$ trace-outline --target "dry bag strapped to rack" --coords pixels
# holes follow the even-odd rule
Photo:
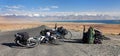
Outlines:
[[[84,25],[83,34],[83,38],[82,39],[83,43],[96,44],[101,44],[102,42],[103,36],[101,32],[97,30],[96,30],[92,27],[89,28],[87,32],[85,32],[85,27]]]

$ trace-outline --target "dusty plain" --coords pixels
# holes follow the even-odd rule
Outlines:
[[[72,30],[79,31],[77,32],[82,32],[83,28],[83,24],[84,25],[86,26],[86,30],[91,26],[95,28],[96,29],[100,30],[103,34],[107,34],[118,35],[120,34],[120,24],[103,24],[89,23],[74,23],[70,22],[72,23],[66,22],[36,22],[23,23],[19,23],[15,22],[17,23],[0,23],[0,29],[1,33],[3,31],[9,31],[16,30],[25,29],[37,27],[43,25],[45,25],[49,27],[54,28],[55,24],[57,23],[58,28],[59,27],[62,26],[67,29]]]

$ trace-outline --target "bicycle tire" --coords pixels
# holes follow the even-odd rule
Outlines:
[[[66,39],[71,39],[72,38],[72,34],[69,30],[68,33],[63,37]]]

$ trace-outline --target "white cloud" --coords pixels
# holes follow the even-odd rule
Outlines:
[[[3,14],[11,15],[15,14],[13,15],[19,15],[17,16],[22,15],[35,16],[43,16],[41,15],[48,16],[61,16],[74,15],[76,16],[81,15],[94,15],[92,16],[101,15],[106,15],[115,16],[119,16],[120,14],[120,12],[46,12],[40,11],[42,12],[38,11],[40,12],[36,11],[32,11],[20,10],[12,9],[8,9],[8,11],[4,13],[0,13],[2,16],[2,14],[5,15]],[[42,10],[51,10],[48,8],[42,8]]]
[[[19,5],[10,6],[6,5],[5,8],[17,9],[24,7],[25,6]]]
[[[18,11],[16,9],[6,9],[6,10],[11,12]]]
[[[51,6],[51,8],[60,8],[57,6]]]
[[[48,8],[42,8],[42,10],[45,10],[48,11],[52,9]]]
[[[20,7],[14,6],[5,6],[8,8],[18,8]]]
[[[36,17],[41,15],[37,14],[33,14],[33,16],[37,16]]]
[[[40,11],[48,11],[52,9],[48,7],[46,7],[44,8],[40,7],[40,9],[39,7]]]
[[[60,7],[58,6],[53,6],[43,7],[37,8],[33,8],[26,10],[24,10],[25,7],[21,5],[7,6],[9,5],[2,7],[0,7],[0,10],[3,12],[0,12],[0,15],[4,14],[2,15],[6,14],[4,15],[19,15],[17,16],[22,15],[27,16],[25,15],[33,17],[31,16],[43,16],[41,15],[46,16],[46,15],[49,16],[61,16],[74,15],[76,16],[81,15],[95,15],[93,16],[98,15],[105,15],[116,16],[120,16],[120,12],[50,12],[54,9],[56,9]]]
[[[49,10],[60,8],[57,6],[50,6],[46,7],[40,7],[39,9],[42,11],[51,11]]]

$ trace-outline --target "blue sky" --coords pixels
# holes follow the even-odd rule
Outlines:
[[[99,12],[120,12],[120,0],[0,0],[0,13],[11,13],[15,12],[13,13],[18,13],[18,11],[25,12],[92,12],[90,11]]]

